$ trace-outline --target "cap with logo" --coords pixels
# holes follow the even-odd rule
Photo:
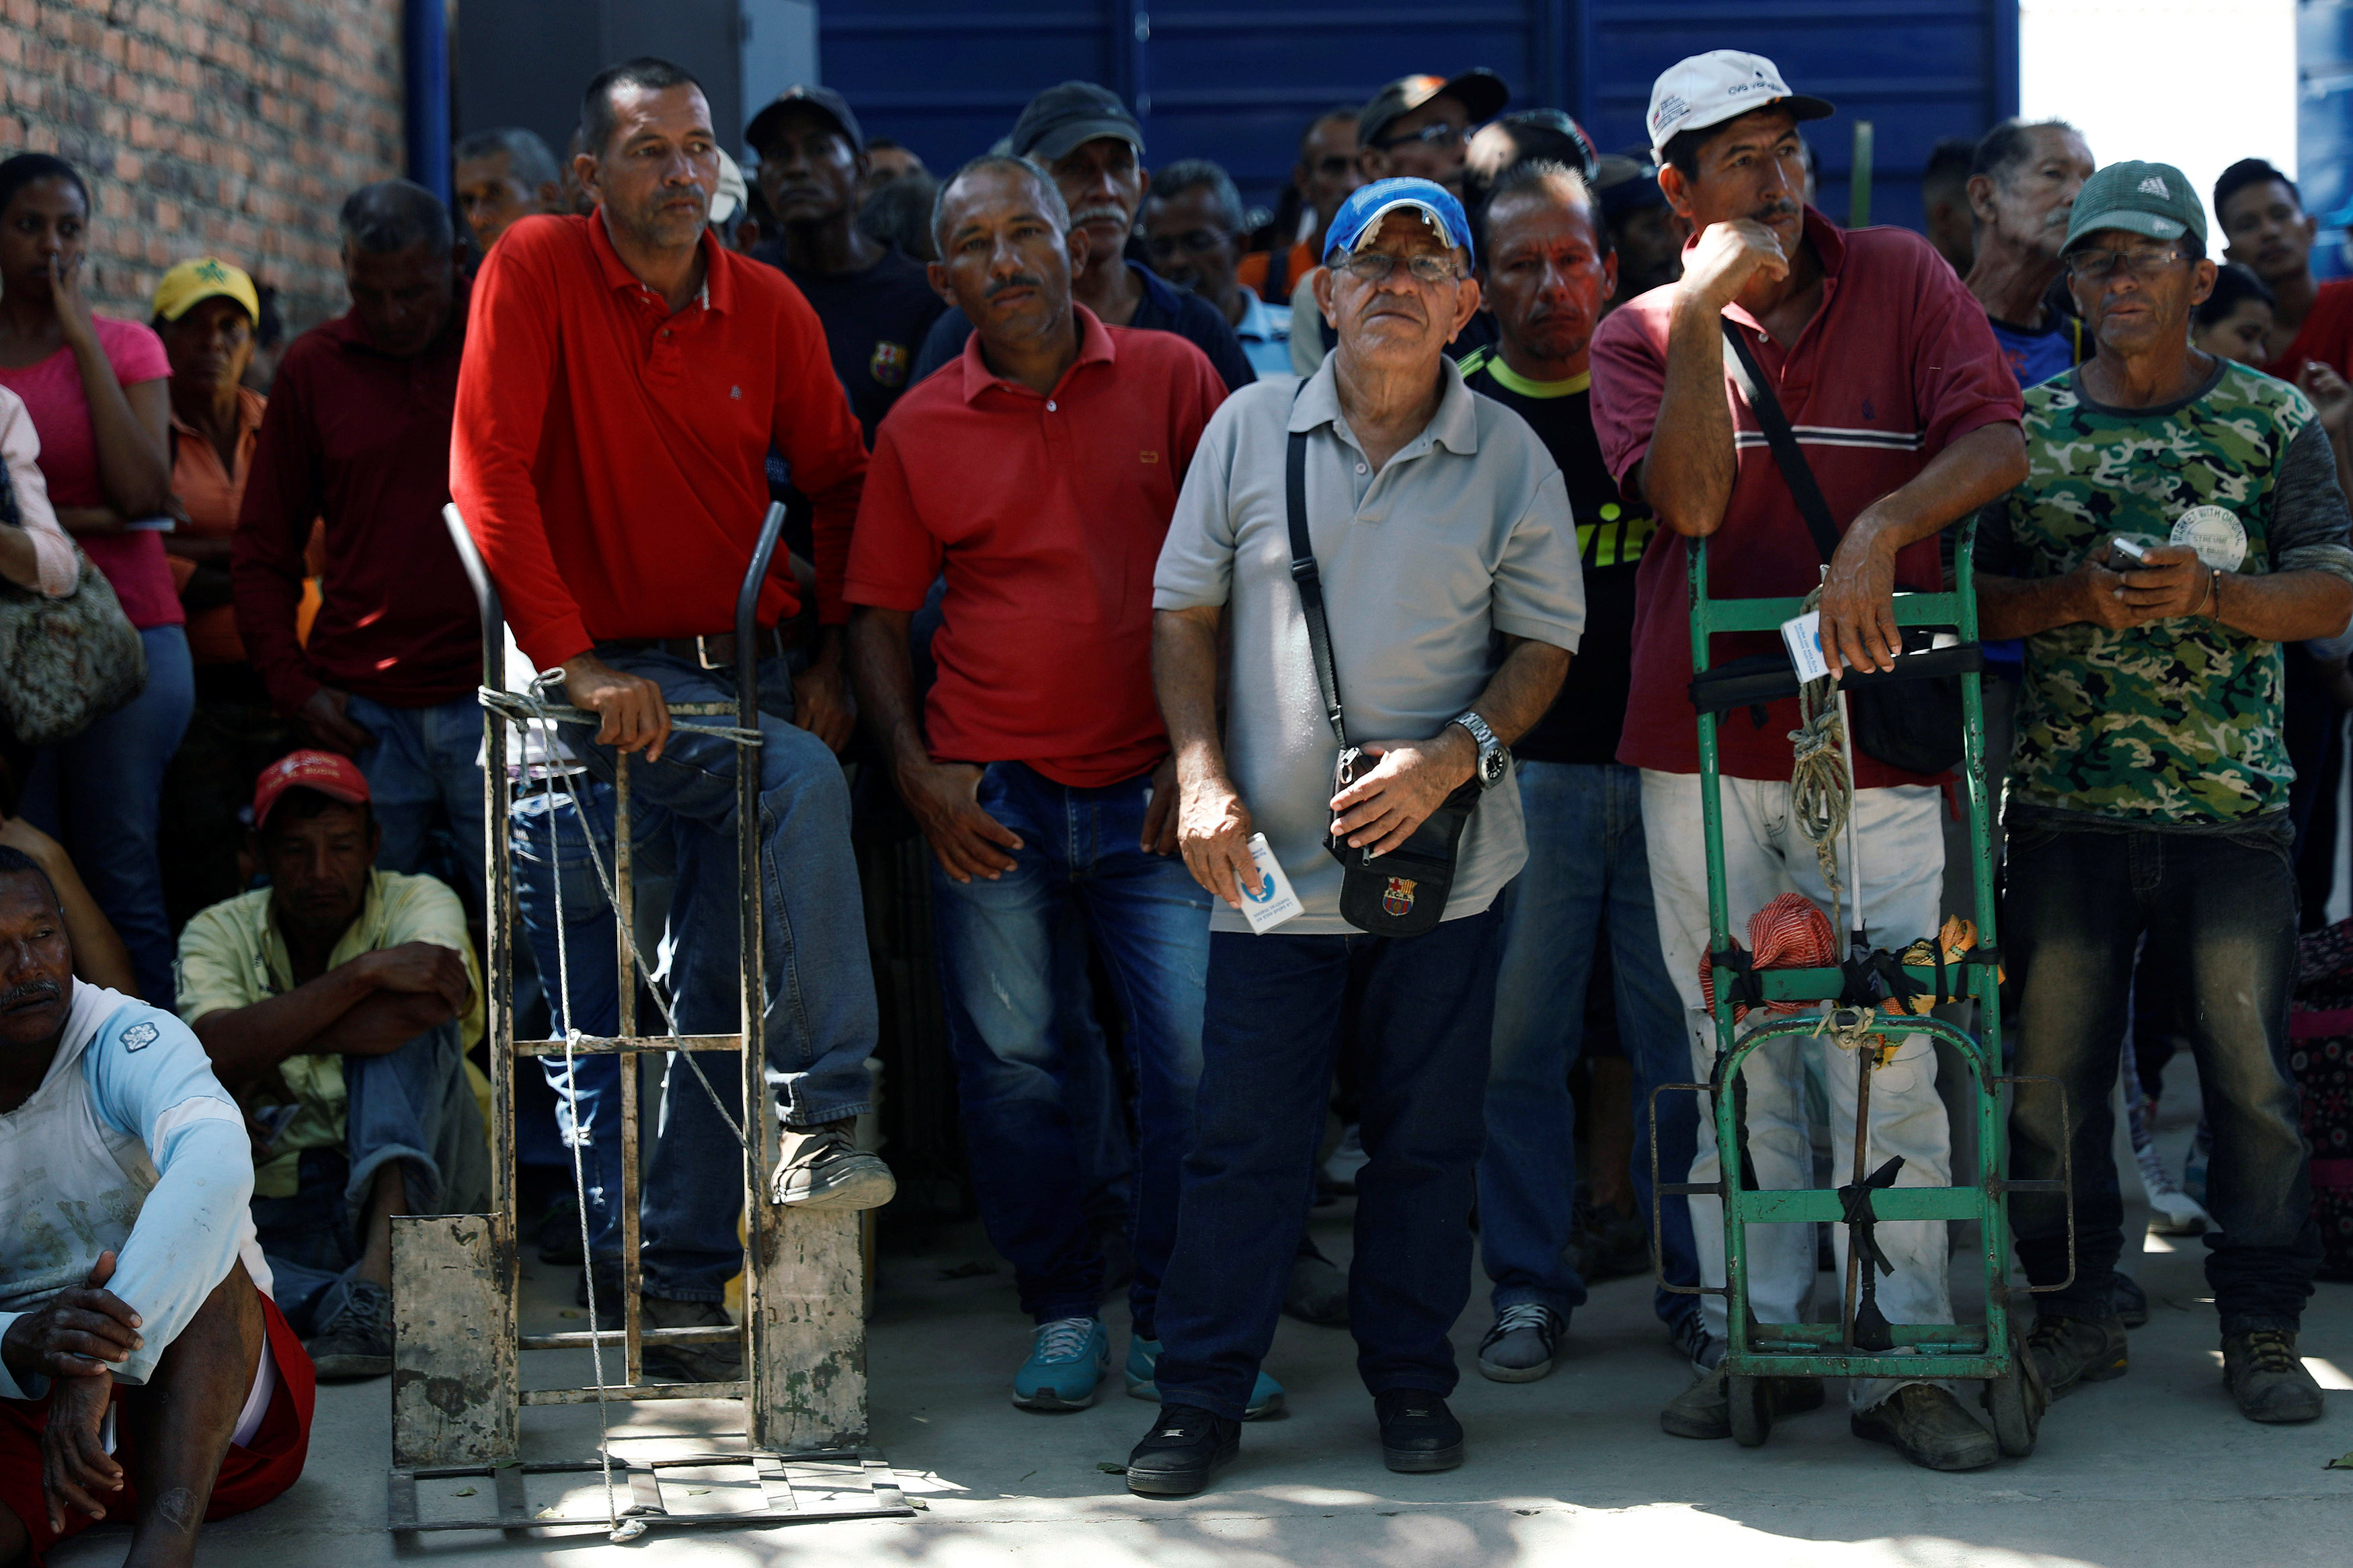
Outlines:
[[[831,121],[857,153],[864,152],[864,139],[856,117],[839,93],[819,85],[796,85],[786,89],[761,110],[745,127],[744,144],[756,153],[769,145],[784,116],[794,108],[806,108]]]
[[[748,188],[744,173],[733,158],[723,149],[718,152],[720,166],[718,184],[710,201],[707,221],[712,226],[724,226],[736,217],[745,206],[748,197]]]
[[[2178,168],[2165,163],[2128,161],[2102,167],[2087,180],[2075,198],[2063,250],[2073,250],[2092,235],[2105,230],[2119,230],[2168,241],[2190,233],[2202,247],[2208,237],[2207,217],[2192,185]]]
[[[1107,138],[1126,141],[1140,157],[1145,150],[1141,128],[1118,94],[1092,82],[1067,81],[1039,92],[1022,110],[1009,137],[1008,149],[1012,154],[1048,163],[1059,160],[1085,142]]]
[[[371,799],[367,780],[353,762],[335,752],[307,748],[290,753],[266,767],[258,778],[253,805],[254,826],[258,828],[265,825],[271,811],[289,789],[306,788],[346,805],[364,805]]]
[[[233,300],[246,310],[249,321],[258,322],[260,314],[258,292],[250,276],[239,268],[210,256],[181,262],[166,271],[157,284],[153,300],[153,313],[168,321],[176,321],[197,304],[209,298],[219,297]]]
[[[1504,79],[1489,68],[1474,68],[1447,79],[1427,74],[1405,77],[1388,84],[1358,112],[1357,139],[1360,148],[1377,145],[1388,125],[1440,96],[1451,97],[1462,105],[1473,127],[1495,118],[1509,101],[1510,90]]]
[[[1721,48],[1684,58],[1662,73],[1654,84],[1645,121],[1654,157],[1662,163],[1667,142],[1681,132],[1705,129],[1769,106],[1786,110],[1800,121],[1830,117],[1837,111],[1826,100],[1791,92],[1774,62],[1760,55]]]
[[[1393,212],[1409,211],[1438,232],[1449,245],[1459,247],[1474,261],[1470,226],[1460,201],[1443,187],[1428,180],[1417,178],[1386,178],[1357,188],[1343,203],[1331,224],[1326,253],[1352,253],[1376,237],[1384,219]]]

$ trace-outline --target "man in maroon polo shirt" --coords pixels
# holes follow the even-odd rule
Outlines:
[[[284,356],[265,413],[232,547],[232,588],[239,632],[277,706],[301,721],[319,745],[354,757],[368,780],[383,839],[379,865],[403,874],[417,872],[437,816],[451,828],[459,873],[453,882],[471,910],[481,905],[482,791],[479,765],[480,714],[473,694],[481,672],[479,611],[439,512],[447,501],[450,433],[467,317],[467,287],[456,273],[454,226],[436,195],[403,179],[360,188],[341,209],[342,258],[352,310],[301,336]],[[315,521],[323,521],[322,603],[305,645],[297,631]]]
[[[538,668],[561,670],[569,701],[599,716],[600,729],[573,742],[590,768],[609,780],[618,752],[643,753],[631,776],[638,798],[669,813],[678,864],[671,918],[677,1026],[685,1033],[731,1033],[738,1026],[734,742],[670,728],[672,701],[735,701],[734,601],[767,504],[765,458],[773,442],[813,503],[819,613],[830,624],[846,618],[839,589],[866,459],[859,427],[831,368],[822,329],[807,303],[776,270],[724,248],[705,232],[720,153],[704,93],[672,63],[642,58],[601,71],[584,93],[579,177],[598,206],[589,216],[527,216],[507,231],[480,270],[459,386],[451,492],[496,581],[518,645]],[[791,720],[797,696],[776,626],[798,607],[790,565],[779,556],[758,596],[762,808],[768,1071],[787,1130],[772,1201],[834,1209],[874,1207],[892,1195],[889,1169],[850,1142],[851,1120],[870,1105],[865,1059],[875,1043],[876,1014],[842,773],[829,749]],[[647,1207],[648,1295],[703,1308],[702,1321],[722,1322],[724,1281],[739,1268],[735,1141],[706,1093],[671,1097],[653,1182],[692,1200]],[[663,1180],[668,1162],[707,1164],[708,1182]],[[731,1100],[731,1075],[710,1075],[718,1100]]]
[[[1835,112],[1828,102],[1791,93],[1769,59],[1722,49],[1672,66],[1655,84],[1648,121],[1665,196],[1694,232],[1680,282],[1651,290],[1606,318],[1593,342],[1594,420],[1607,466],[1666,525],[1640,568],[1630,712],[1618,759],[1643,770],[1643,809],[1662,952],[1690,1021],[1695,1069],[1704,1079],[1716,1046],[1697,984],[1708,931],[1683,539],[1707,538],[1711,592],[1725,597],[1803,595],[1821,582],[1821,646],[1831,668],[1888,668],[1898,647],[1891,593],[1939,587],[1938,530],[2004,493],[2026,475],[2019,395],[1978,304],[1924,238],[1895,228],[1842,233],[1803,202],[1806,166],[1797,124]],[[1831,905],[1815,855],[1790,819],[1792,701],[1780,702],[1760,725],[1736,712],[1719,726],[1726,884],[1734,929],[1787,890]],[[1936,931],[1944,858],[1936,780],[1891,769],[1857,751],[1853,814],[1864,895],[1847,915],[1878,946],[1898,946]],[[1851,1428],[1931,1468],[1974,1469],[1998,1457],[1991,1437],[1942,1385],[1884,1379],[1855,1382]],[[1947,1184],[1950,1150],[1929,1044],[1915,1034],[1873,1080],[1871,1160],[1902,1154],[1901,1184]],[[1757,1053],[1745,1070],[1755,1184],[1766,1189],[1813,1185],[1798,1047],[1788,1040]],[[1727,367],[1726,323],[1759,363],[1841,533],[1825,581],[1814,538]],[[1951,1321],[1943,1225],[1919,1221],[1876,1227],[1894,1270],[1876,1289],[1891,1322]],[[1808,1321],[1816,1257],[1810,1227],[1764,1225],[1747,1230],[1749,1292],[1759,1321]],[[1701,1376],[1661,1417],[1672,1436],[1728,1436],[1724,1297],[1709,1296]],[[1836,1169],[1849,1168],[1857,1084],[1852,1053],[1824,1052]],[[1707,1284],[1725,1280],[1721,1205],[1694,1197],[1693,1225]],[[1776,1381],[1781,1410],[1820,1404],[1818,1379]],[[1767,635],[1715,639],[1715,659],[1778,647]],[[1693,1182],[1715,1182],[1719,1163],[1705,1117]]]
[[[934,854],[935,931],[977,1199],[992,1242],[1012,1261],[1036,1339],[1015,1379],[1015,1404],[1049,1411],[1091,1405],[1110,1351],[1098,1310],[1104,1265],[1082,1207],[1084,1174],[1069,1100],[1070,1054],[1087,1046],[1057,1036],[1052,949],[1071,909],[1082,911],[1123,1004],[1139,1090],[1129,1384],[1149,1385],[1156,1349],[1152,1311],[1174,1234],[1176,1187],[1199,1071],[1208,900],[1175,857],[1174,767],[1150,681],[1151,577],[1193,449],[1225,386],[1203,352],[1174,333],[1106,326],[1071,297],[1071,278],[1089,252],[1054,183],[1021,159],[987,156],[965,166],[940,195],[931,282],[976,325],[959,359],[904,395],[882,424],[858,521],[846,590],[860,700]],[[946,584],[930,697],[919,703],[909,647],[910,621],[942,573]]]

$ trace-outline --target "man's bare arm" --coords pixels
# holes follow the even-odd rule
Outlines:
[[[292,1055],[315,1054],[385,1055],[414,1036],[461,1014],[471,995],[462,958],[453,950],[421,942],[360,955],[285,993],[248,1006],[206,1013],[190,1024],[226,1088],[238,1095]]]
[[[1666,371],[1651,442],[1636,472],[1641,496],[1664,525],[1687,538],[1711,535],[1722,523],[1737,472],[1734,422],[1725,387],[1722,312],[1755,279],[1787,279],[1791,264],[1774,231],[1750,219],[1709,225],[1687,261],[1670,321]]]
[[[854,610],[849,631],[849,653],[858,701],[884,752],[897,789],[917,821],[944,871],[960,884],[977,876],[993,881],[1018,865],[1008,851],[1022,848],[1022,839],[979,805],[976,793],[984,770],[969,763],[934,762],[923,729],[909,640],[911,612],[862,605]]]
[[[2144,564],[2119,573],[2102,560],[2122,561],[2099,549],[2073,572],[2062,577],[2031,580],[1977,574],[1981,637],[1989,639],[2030,637],[2059,626],[2084,622],[2121,630],[2165,619],[2201,615],[2263,640],[2285,643],[2337,637],[2353,616],[2353,584],[2331,573],[2306,569],[2252,576],[2225,572],[2217,579],[2191,550],[2176,545],[2149,548]]]
[[[1220,606],[1155,611],[1153,625],[1154,688],[1172,746],[1178,797],[1177,847],[1198,884],[1236,909],[1240,908],[1240,887],[1258,891],[1262,882],[1247,844],[1253,832],[1249,809],[1229,780],[1218,728],[1217,702]]]

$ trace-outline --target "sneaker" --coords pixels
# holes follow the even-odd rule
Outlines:
[[[1158,1341],[1132,1336],[1130,1349],[1124,1366],[1124,1378],[1128,1397],[1158,1404],[1160,1398],[1155,1381],[1156,1363],[1163,1348]],[[1264,1420],[1282,1412],[1286,1394],[1280,1384],[1261,1370],[1257,1375],[1243,1417],[1245,1421]]]
[[[2033,1357],[2050,1399],[2056,1402],[2081,1383],[2113,1380],[2128,1372],[2128,1353],[2125,1325],[2118,1317],[2087,1319],[2043,1313],[2037,1317],[2028,1336],[2027,1349]]]
[[[882,1206],[895,1195],[895,1178],[880,1156],[858,1150],[852,1142],[853,1120],[846,1119],[813,1127],[785,1127],[782,1131],[783,1154],[771,1184],[772,1202],[815,1210],[861,1210]]]
[[[1070,1317],[1038,1325],[1030,1354],[1017,1373],[1012,1401],[1018,1407],[1046,1412],[1084,1409],[1094,1402],[1096,1386],[1109,1366],[1109,1342],[1101,1320],[1093,1317]]]
[[[1852,1413],[1850,1426],[1854,1436],[1891,1446],[1913,1464],[1939,1471],[1972,1471],[1992,1465],[2000,1455],[1994,1436],[1971,1416],[1950,1392],[1934,1384],[1909,1384],[1877,1404]]]
[[[1543,1379],[1553,1368],[1557,1341],[1567,1326],[1567,1318],[1541,1302],[1519,1302],[1503,1308],[1479,1346],[1477,1362],[1480,1373],[1495,1382],[1525,1383]]]
[[[1239,1452],[1239,1424],[1190,1405],[1164,1405],[1152,1428],[1132,1451],[1126,1470],[1127,1489],[1135,1495],[1152,1497],[1187,1497],[1201,1492],[1217,1471],[1231,1462]]]
[[[364,1379],[385,1375],[391,1372],[393,1349],[389,1291],[369,1280],[353,1279],[343,1305],[304,1345],[314,1364],[316,1376],[322,1380]]]
[[[1668,1435],[1703,1440],[1732,1437],[1728,1378],[1719,1357],[1718,1366],[1705,1373],[1662,1411],[1661,1426]],[[1767,1379],[1774,1418],[1820,1408],[1825,1397],[1821,1379],[1809,1377],[1775,1377]]]
[[[2291,1331],[2262,1330],[2224,1337],[2222,1343],[2225,1383],[2245,1418],[2264,1424],[2292,1424],[2315,1420],[2324,1413],[2320,1387],[2299,1356],[2296,1334]]]
[[[1346,1274],[1321,1253],[1311,1238],[1303,1235],[1286,1285],[1282,1310],[1289,1316],[1317,1326],[1345,1328],[1348,1322],[1348,1281]]]
[[[2111,1299],[2119,1321],[2128,1330],[2146,1326],[2149,1319],[2149,1307],[2145,1291],[2127,1275],[2118,1269],[2112,1274]]]
[[[646,1345],[642,1357],[642,1375],[648,1380],[686,1383],[730,1382],[744,1376],[744,1359],[740,1333],[731,1342]],[[721,1302],[680,1300],[646,1294],[641,1296],[641,1324],[645,1329],[733,1326]],[[598,1279],[600,1293],[605,1281]]]
[[[2211,1226],[2211,1217],[2198,1202],[2174,1183],[2152,1145],[2137,1150],[2137,1163],[2144,1191],[2153,1213],[2148,1229],[2155,1234],[2170,1237],[2193,1237],[2201,1235]]]
[[[1725,1342],[1711,1334],[1706,1328],[1704,1313],[1694,1308],[1669,1325],[1670,1342],[1677,1352],[1688,1359],[1694,1375],[1703,1375],[1715,1370],[1728,1348]]]
[[[1435,1473],[1458,1468],[1463,1461],[1465,1450],[1462,1428],[1440,1396],[1426,1390],[1390,1390],[1375,1396],[1384,1462],[1389,1471],[1400,1473]]]
[[[619,1330],[625,1327],[624,1300],[626,1289],[621,1263],[617,1259],[601,1259],[594,1264],[595,1306],[593,1327],[601,1330]],[[575,1304],[583,1309],[590,1308],[590,1267],[583,1267],[575,1277]]]

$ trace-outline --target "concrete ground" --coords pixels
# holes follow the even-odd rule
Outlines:
[[[2323,1285],[2306,1320],[2303,1346],[2327,1388],[2328,1414],[2316,1426],[2272,1429],[2240,1419],[2221,1385],[2215,1321],[2196,1242],[2154,1248],[2128,1264],[2152,1298],[2152,1322],[2133,1335],[2131,1375],[2080,1391],[2052,1410],[2034,1457],[1966,1476],[1926,1473],[1847,1433],[1841,1402],[1786,1422],[1761,1450],[1662,1436],[1656,1413],[1688,1377],[1651,1315],[1647,1280],[1602,1284],[1577,1318],[1557,1371],[1533,1385],[1493,1384],[1467,1371],[1453,1405],[1468,1430],[1470,1462],[1445,1476],[1396,1477],[1380,1467],[1370,1413],[1345,1333],[1284,1321],[1269,1367],[1291,1394],[1286,1417],[1244,1428],[1242,1458],[1207,1495],[1182,1502],[1145,1502],[1108,1472],[1145,1428],[1151,1407],[1123,1397],[1115,1371],[1094,1409],[1050,1417],[1012,1409],[1007,1392],[1027,1341],[1008,1272],[971,1227],[886,1253],[870,1351],[873,1439],[923,1511],[907,1518],[732,1530],[659,1528],[620,1547],[595,1531],[392,1536],[385,1531],[387,1382],[322,1388],[307,1475],[271,1506],[206,1528],[200,1561],[241,1568],[355,1568],[400,1562],[450,1568],[548,1563],[579,1568],[645,1558],[715,1568],[949,1568],[1018,1563],[1025,1568],[1243,1568],[1738,1562],[1746,1568],[2000,1568],[2034,1563],[2147,1568],[2353,1563],[2353,1470],[2324,1468],[2353,1442],[2353,1286]],[[740,1445],[740,1412],[712,1405],[648,1407],[613,1434],[623,1451]],[[593,1412],[526,1411],[527,1458],[593,1458]],[[533,1265],[532,1327],[568,1328],[569,1282]],[[126,1534],[109,1525],[51,1554],[59,1568],[121,1563]],[[1316,1212],[1314,1228],[1328,1255],[1347,1254],[1345,1204]],[[1455,1337],[1466,1370],[1487,1317],[1482,1279]],[[570,1498],[574,1509],[599,1503],[593,1475]],[[563,1373],[533,1355],[534,1378]],[[2184,1129],[2169,1130],[2176,1170]]]

